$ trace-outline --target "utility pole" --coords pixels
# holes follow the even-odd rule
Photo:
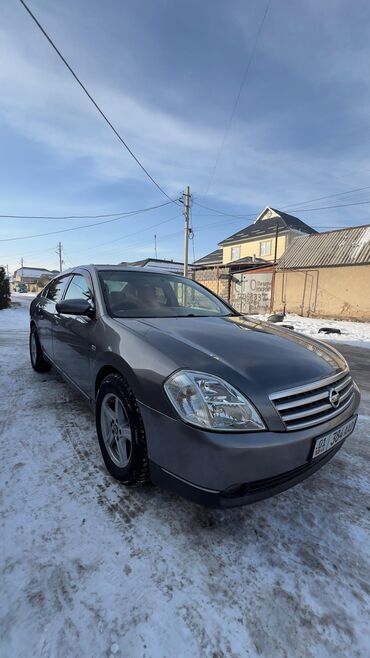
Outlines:
[[[60,241],[57,246],[57,253],[59,257],[59,271],[62,272],[62,262],[63,264],[62,257],[62,244]]]
[[[156,260],[158,256],[157,255],[157,236],[158,235],[154,234],[154,239],[155,255]]]
[[[23,282],[23,265],[24,261],[23,260],[23,256],[21,259],[21,282]]]
[[[184,193],[185,199],[185,216],[184,239],[184,276],[187,277],[188,275],[188,254],[189,232],[189,222],[190,200],[190,188],[191,187],[187,186]]]

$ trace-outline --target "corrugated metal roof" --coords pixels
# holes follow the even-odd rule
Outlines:
[[[350,228],[298,237],[292,243],[278,263],[277,269],[283,269],[321,267],[362,264],[370,264],[370,225]]]

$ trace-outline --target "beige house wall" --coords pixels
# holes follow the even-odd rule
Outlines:
[[[258,258],[262,258],[268,261],[274,260],[275,250],[275,243],[276,237],[266,238],[255,241],[251,241],[242,243],[238,243],[228,246],[223,247],[223,264],[229,263],[231,260],[231,250],[235,247],[240,247],[240,258],[256,256]],[[277,254],[277,258],[280,258],[284,253],[286,246],[286,235],[278,236]],[[265,242],[270,240],[271,244],[271,254],[268,256],[260,256],[260,246],[261,242]]]
[[[275,276],[273,309],[277,311],[282,310],[285,302],[287,312],[295,313],[306,316],[343,319],[370,320],[370,265],[347,266],[279,272]]]

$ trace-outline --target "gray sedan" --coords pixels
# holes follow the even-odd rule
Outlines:
[[[151,481],[205,505],[228,507],[252,502],[280,492],[304,479],[330,460],[354,429],[360,394],[344,359],[334,348],[265,322],[258,322],[238,313],[222,300],[192,280],[173,274],[139,268],[105,265],[90,265],[73,269],[53,279],[33,301],[30,308],[30,353],[32,366],[38,372],[47,371],[52,365],[82,394],[95,410],[97,433],[104,461],[109,472],[125,485],[136,485]]]

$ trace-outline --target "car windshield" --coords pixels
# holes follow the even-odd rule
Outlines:
[[[108,312],[114,317],[127,318],[159,317],[227,316],[235,313],[219,299],[193,281],[173,274],[160,274],[149,272],[119,271],[100,271],[99,275]]]

